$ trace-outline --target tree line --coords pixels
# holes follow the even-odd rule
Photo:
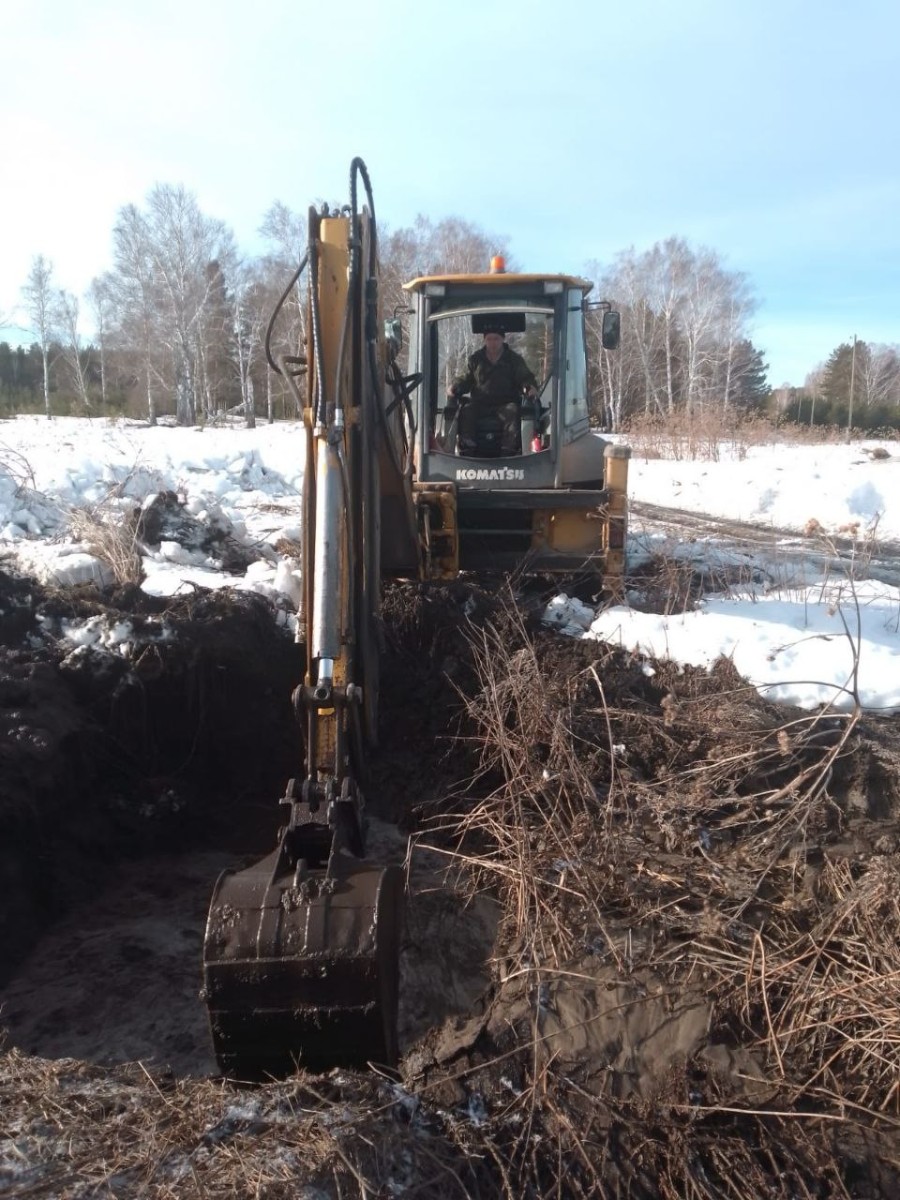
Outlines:
[[[142,204],[120,208],[112,232],[112,267],[94,280],[81,299],[55,286],[52,262],[36,255],[22,290],[23,309],[36,343],[25,350],[0,343],[0,412],[42,405],[43,411],[143,415],[152,424],[163,414],[187,425],[239,411],[251,426],[257,419],[292,415],[292,403],[266,364],[263,345],[270,314],[306,247],[306,220],[278,201],[265,213],[260,228],[266,251],[255,258],[242,255],[227,224],[203,214],[194,195],[182,186],[158,184]],[[701,419],[706,410],[738,414],[766,409],[818,423],[839,420],[851,403],[848,371],[852,371],[858,424],[900,425],[900,371],[897,347],[842,346],[806,380],[805,388],[771,393],[763,353],[752,341],[748,328],[757,303],[747,276],[727,269],[715,251],[672,237],[643,251],[624,250],[609,264],[588,263],[584,274],[598,283],[594,296],[610,301],[622,314],[622,345],[613,353],[601,349],[599,307],[587,311],[592,405],[596,422],[616,431],[632,420],[683,414]],[[421,274],[484,271],[492,254],[504,253],[510,270],[517,268],[507,241],[459,218],[419,219],[410,226],[387,231],[380,240],[384,316],[405,313],[403,282]],[[282,308],[278,336],[282,344],[298,347],[305,339],[304,279],[301,275]],[[86,315],[92,331],[89,339],[83,334]]]
[[[776,411],[781,419],[812,426],[837,426],[871,431],[900,429],[900,346],[874,343],[856,339],[839,344],[827,359],[808,374],[803,386],[778,389],[774,397]]]

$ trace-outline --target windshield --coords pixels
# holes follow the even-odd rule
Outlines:
[[[505,300],[501,308],[495,300],[436,312],[430,318],[430,359],[429,384],[432,448],[464,457],[506,457],[546,449],[549,426],[548,414],[553,389],[549,385],[554,363],[554,310],[543,303]],[[500,374],[509,380],[508,387],[494,378],[483,388],[485,381],[471,356],[483,353],[496,330],[502,331],[503,339],[516,364]],[[460,393],[455,400],[448,399],[448,392],[454,388]]]
[[[515,308],[508,304],[501,311],[493,307],[480,306],[438,313],[432,317],[436,374],[435,384],[441,394],[445,393],[455,378],[465,372],[469,357],[483,345],[483,335],[473,331],[473,325],[496,318],[497,323],[505,328],[521,326],[519,330],[507,332],[505,340],[510,349],[523,357],[540,385],[550,376],[553,353],[553,314],[551,309]]]

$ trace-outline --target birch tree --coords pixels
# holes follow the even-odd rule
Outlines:
[[[163,340],[170,353],[173,367],[177,423],[184,425],[195,424],[197,414],[197,375],[201,322],[213,291],[213,277],[208,269],[214,261],[223,269],[235,259],[232,236],[223,222],[206,217],[200,210],[195,197],[182,186],[156,185],[148,196],[146,226],[157,291],[162,310],[160,328]]]
[[[44,403],[46,419],[52,419],[50,399],[50,345],[54,330],[56,314],[56,295],[53,285],[53,265],[42,254],[33,258],[28,277],[21,290],[32,331],[38,341],[41,355]]]
[[[195,338],[197,371],[196,390],[203,403],[203,409],[207,419],[214,419],[219,413],[227,411],[235,396],[234,378],[235,368],[235,356],[233,308],[234,298],[221,263],[214,259],[206,268],[206,296],[197,320]],[[231,267],[232,278],[239,269],[236,265]]]
[[[165,378],[174,395],[177,423],[189,425],[197,421],[198,391],[203,385],[204,320],[221,271],[225,276],[236,259],[232,235],[223,222],[204,216],[194,195],[181,186],[158,184],[149,193],[144,212],[129,204],[120,211],[114,231],[114,274],[117,290],[139,334],[148,401],[148,417],[153,424],[156,418],[154,376]],[[154,371],[158,349],[164,350],[167,361],[164,373]]]
[[[600,275],[599,288],[601,294],[614,299],[623,316],[623,341],[618,353],[622,359],[635,360],[641,388],[629,396],[626,406],[629,412],[643,410],[644,415],[663,414],[666,410],[666,378],[661,368],[666,361],[665,324],[658,310],[651,301],[652,286],[649,271],[650,263],[646,256],[638,256],[632,248],[619,254],[608,271]],[[588,274],[597,278],[598,272],[595,265]]]
[[[58,295],[58,306],[59,320],[64,339],[63,346],[63,359],[67,367],[71,383],[83,410],[89,414],[93,411],[84,360],[84,347],[79,325],[80,309],[78,298],[65,290],[61,290]]]
[[[681,408],[692,416],[710,406],[726,408],[758,390],[758,371],[761,359],[748,352],[747,323],[756,303],[745,275],[725,269],[715,252],[707,248],[694,249],[683,239],[672,237],[639,254],[632,248],[619,254],[601,278],[601,292],[615,301],[623,316],[619,366],[615,372],[620,388],[613,410],[622,417],[638,413],[668,415]],[[607,384],[613,379],[613,372],[606,370]]]
[[[113,320],[114,296],[112,282],[108,274],[93,278],[88,290],[87,297],[93,318],[95,330],[95,339],[98,351],[99,361],[101,400],[101,411],[105,412],[108,399],[107,358],[107,343]]]
[[[408,300],[401,286],[416,276],[446,273],[483,273],[487,271],[492,257],[498,254],[506,258],[507,270],[515,270],[515,264],[510,254],[507,237],[489,233],[472,223],[457,217],[446,217],[436,224],[423,215],[419,215],[413,225],[390,232],[381,239],[381,252],[384,300],[387,312],[391,306],[405,306]]]
[[[868,344],[868,355],[863,356],[861,376],[863,402],[873,406],[880,405],[900,405],[900,347],[881,344]]]
[[[255,426],[256,377],[260,366],[264,367],[263,352],[263,338],[276,297],[261,263],[249,262],[242,265],[236,276],[232,303],[233,339],[242,410],[248,429]],[[274,420],[274,406],[270,391],[266,414],[270,422]],[[265,368],[265,377],[268,382],[272,373]]]
[[[158,308],[156,283],[147,222],[135,205],[131,204],[120,209],[113,232],[113,248],[114,268],[108,282],[116,307],[120,329],[125,338],[136,350],[145,397],[148,423],[154,427],[157,423],[157,392],[161,382],[156,363]]]

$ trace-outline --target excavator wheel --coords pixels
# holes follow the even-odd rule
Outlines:
[[[219,879],[211,901],[204,944],[204,989],[215,1053],[221,1072],[229,1078],[249,1081],[285,1076],[300,1067],[316,1072],[337,1066],[364,1068],[368,1063],[389,1067],[396,1064],[400,925],[402,920],[403,876],[401,868],[373,866],[342,852],[338,869],[308,871],[304,863],[286,864],[281,849],[241,872],[225,872]]]

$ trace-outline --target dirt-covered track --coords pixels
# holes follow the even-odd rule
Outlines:
[[[669,534],[676,538],[712,539],[736,550],[750,553],[799,557],[819,571],[839,572],[851,577],[875,579],[893,586],[900,586],[900,542],[874,537],[870,540],[855,539],[841,534],[829,534],[814,527],[806,533],[756,522],[740,521],[678,508],[631,500],[629,506],[634,528],[648,533]]]

